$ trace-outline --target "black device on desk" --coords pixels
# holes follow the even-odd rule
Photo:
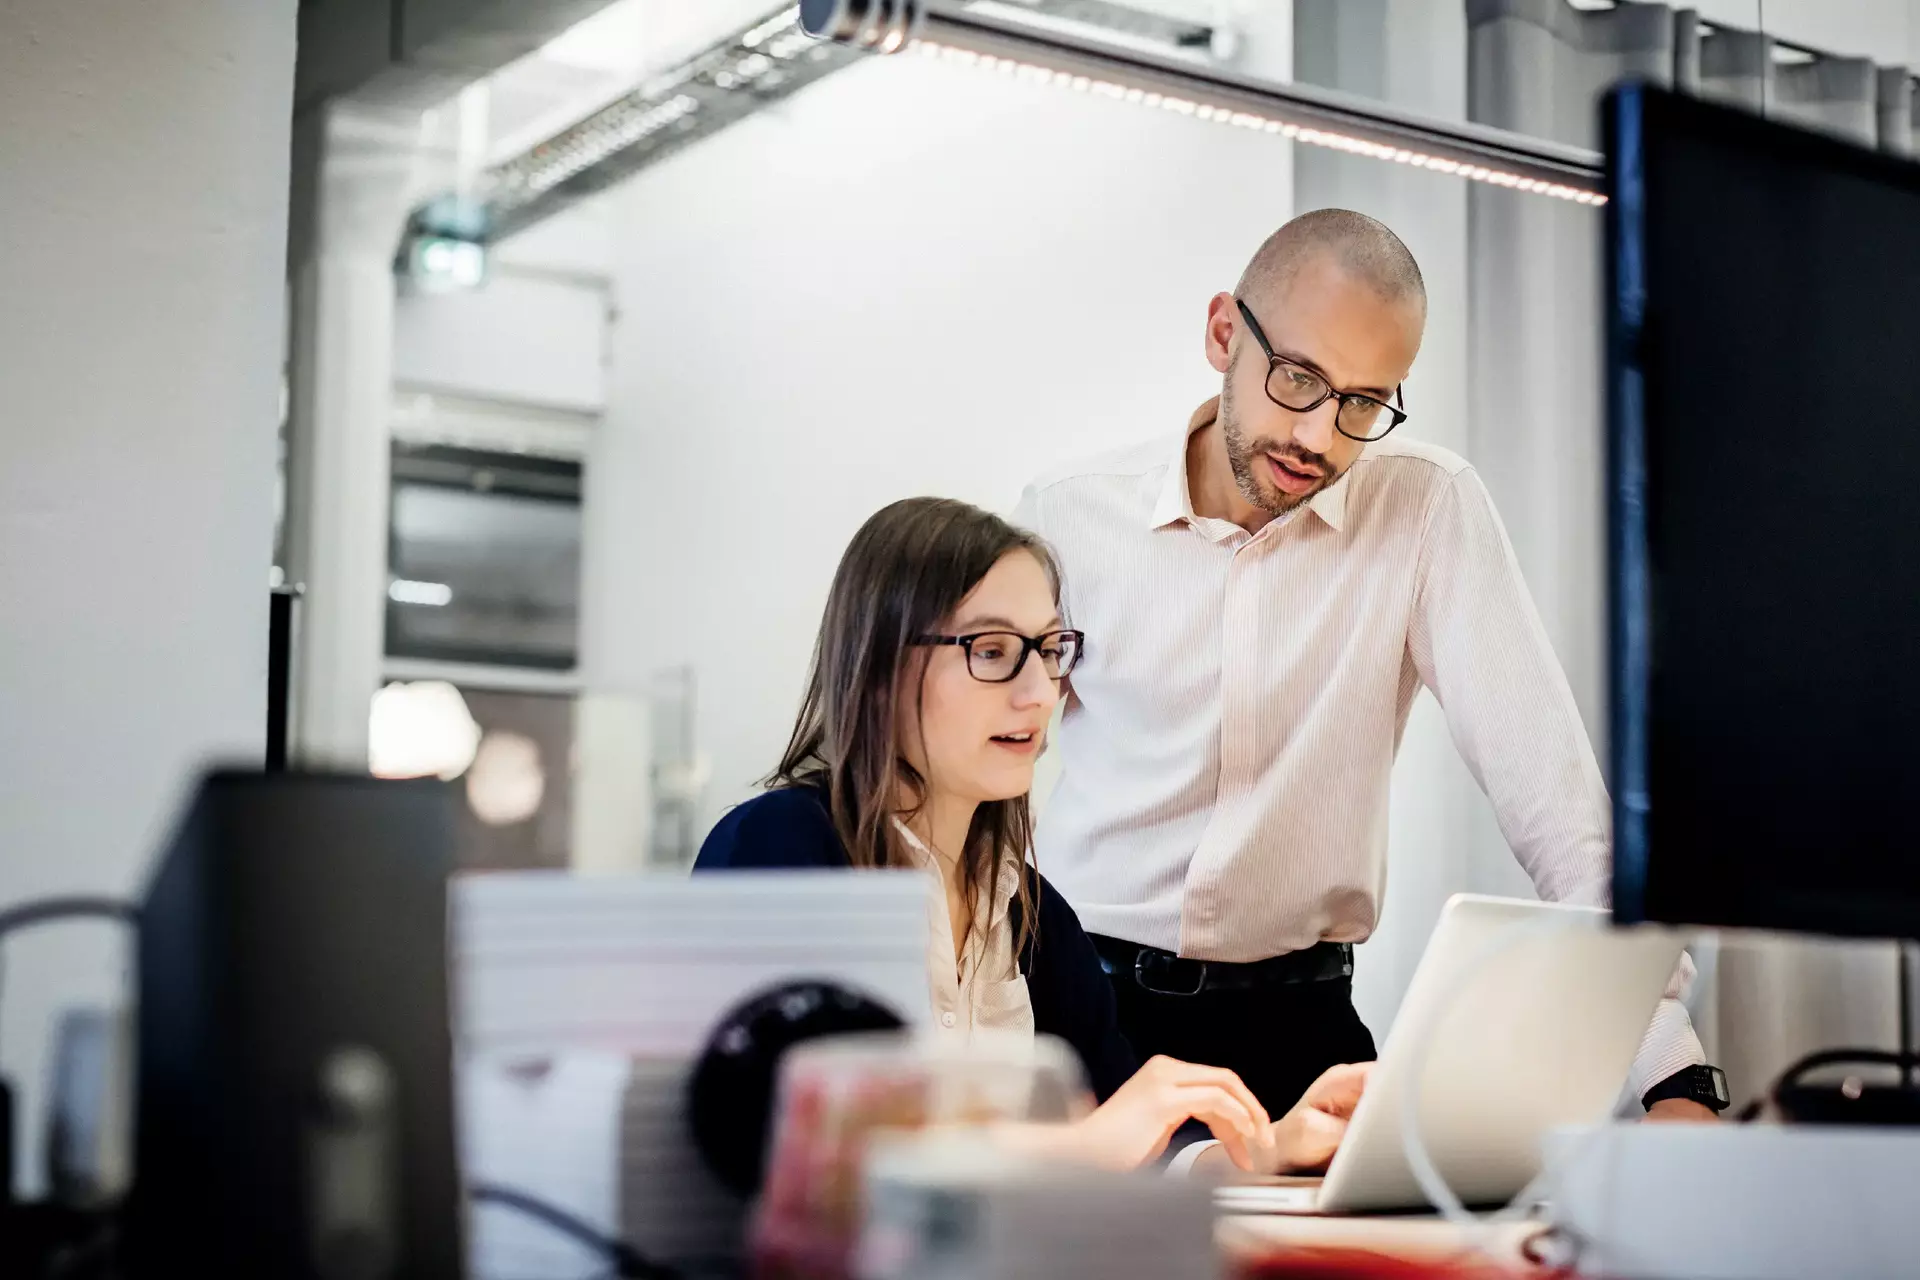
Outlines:
[[[1911,762],[1920,731],[1920,165],[1738,111],[1640,85],[1611,93],[1602,112],[1610,165],[1607,213],[1611,732],[1615,818],[1614,906],[1616,918],[1905,939],[1920,937],[1920,808],[1910,798]]]
[[[208,777],[160,862],[141,911],[135,1180],[129,1205],[126,1257],[135,1276],[384,1277],[455,1280],[464,1275],[453,1126],[446,934],[446,882],[454,863],[451,798],[440,782],[383,782],[363,777],[232,773]]]

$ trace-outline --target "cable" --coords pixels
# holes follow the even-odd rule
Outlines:
[[[488,1183],[475,1183],[468,1188],[469,1198],[477,1203],[490,1203],[519,1212],[600,1253],[615,1267],[615,1275],[625,1280],[681,1280],[675,1270],[647,1259],[628,1243],[604,1234],[587,1222],[553,1205],[515,1189]]]
[[[88,895],[65,895],[33,900],[0,909],[0,940],[13,931],[51,922],[83,918],[109,919],[135,926],[138,922],[138,909],[131,904],[117,899]],[[0,983],[4,982],[4,966],[0,964]]]
[[[138,911],[133,905],[120,900],[96,896],[68,895],[35,900],[0,909],[0,936],[18,929],[56,920],[87,917],[112,919],[132,923],[137,923]]]
[[[1421,1191],[1449,1222],[1462,1228],[1472,1248],[1496,1257],[1500,1256],[1487,1237],[1492,1228],[1523,1218],[1554,1178],[1555,1170],[1545,1168],[1502,1209],[1484,1218],[1471,1211],[1446,1181],[1431,1154],[1420,1128],[1428,1052],[1463,991],[1473,986],[1473,980],[1493,962],[1529,940],[1566,930],[1568,921],[1557,913],[1509,928],[1482,949],[1469,964],[1462,966],[1423,1024],[1415,1028],[1419,1051],[1408,1055],[1411,1066],[1401,1091],[1403,1153]],[[1577,1145],[1558,1162],[1562,1167],[1590,1148],[1607,1129],[1602,1124],[1588,1131]]]
[[[1908,941],[1896,940],[1898,1019],[1899,1032],[1898,1051],[1908,1061],[1901,1068],[1902,1087],[1913,1088],[1915,1080],[1912,1064],[1916,1053],[1914,1039],[1911,961]]]
[[[1777,1096],[1778,1091],[1798,1082],[1801,1077],[1819,1068],[1836,1065],[1857,1065],[1872,1064],[1899,1068],[1904,1088],[1914,1062],[1913,1055],[1905,1050],[1894,1052],[1878,1049],[1856,1048],[1838,1048],[1818,1051],[1804,1056],[1781,1073],[1770,1091]]]

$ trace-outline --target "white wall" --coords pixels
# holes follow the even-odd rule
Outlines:
[[[605,335],[608,306],[606,291],[593,282],[521,270],[497,265],[485,289],[473,293],[405,293],[396,301],[393,381],[409,389],[446,392],[581,413],[597,413],[604,403]]]
[[[884,502],[919,493],[943,493],[1009,511],[1029,476],[1063,458],[1179,431],[1191,409],[1219,386],[1201,353],[1207,298],[1232,284],[1252,247],[1292,213],[1291,148],[1268,137],[908,56],[855,66],[637,178],[617,194],[618,324],[610,410],[588,470],[583,659],[589,688],[641,692],[651,670],[686,661],[698,670],[700,743],[714,763],[704,819],[741,800],[775,762],[795,711],[826,585],[853,529]]]
[[[610,206],[602,199],[574,207],[497,245],[490,256],[489,277],[483,289],[445,293],[402,291],[395,304],[393,379],[402,388],[592,415],[605,407],[609,325],[612,318]]]
[[[212,756],[257,761],[263,748],[267,605],[280,358],[295,0],[12,0],[0,8],[0,414],[0,903],[71,890],[134,895],[196,764]],[[37,1107],[48,1021],[62,1004],[118,999],[125,989],[121,948],[92,925],[45,930],[8,941],[0,1062]],[[38,1163],[38,1125],[28,1125],[19,1146],[21,1175]]]

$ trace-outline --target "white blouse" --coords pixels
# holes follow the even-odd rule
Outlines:
[[[1022,866],[1012,859],[1002,859],[989,892],[976,909],[985,915],[984,927],[973,930],[958,965],[945,885],[938,856],[897,817],[894,822],[913,858],[929,875],[929,943],[928,962],[933,1012],[940,1032],[966,1039],[975,1031],[1034,1033],[1033,1013],[1026,979],[1018,972],[1009,906],[1018,889]]]

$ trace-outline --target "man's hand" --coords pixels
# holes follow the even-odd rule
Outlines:
[[[1656,1102],[1647,1109],[1645,1121],[1657,1123],[1717,1123],[1720,1119],[1719,1114],[1702,1104],[1689,1099],[1677,1098],[1668,1098]]]
[[[1323,1073],[1303,1095],[1296,1105],[1272,1126],[1273,1169],[1268,1172],[1308,1173],[1323,1170],[1336,1152],[1363,1093],[1374,1063],[1338,1065]]]

